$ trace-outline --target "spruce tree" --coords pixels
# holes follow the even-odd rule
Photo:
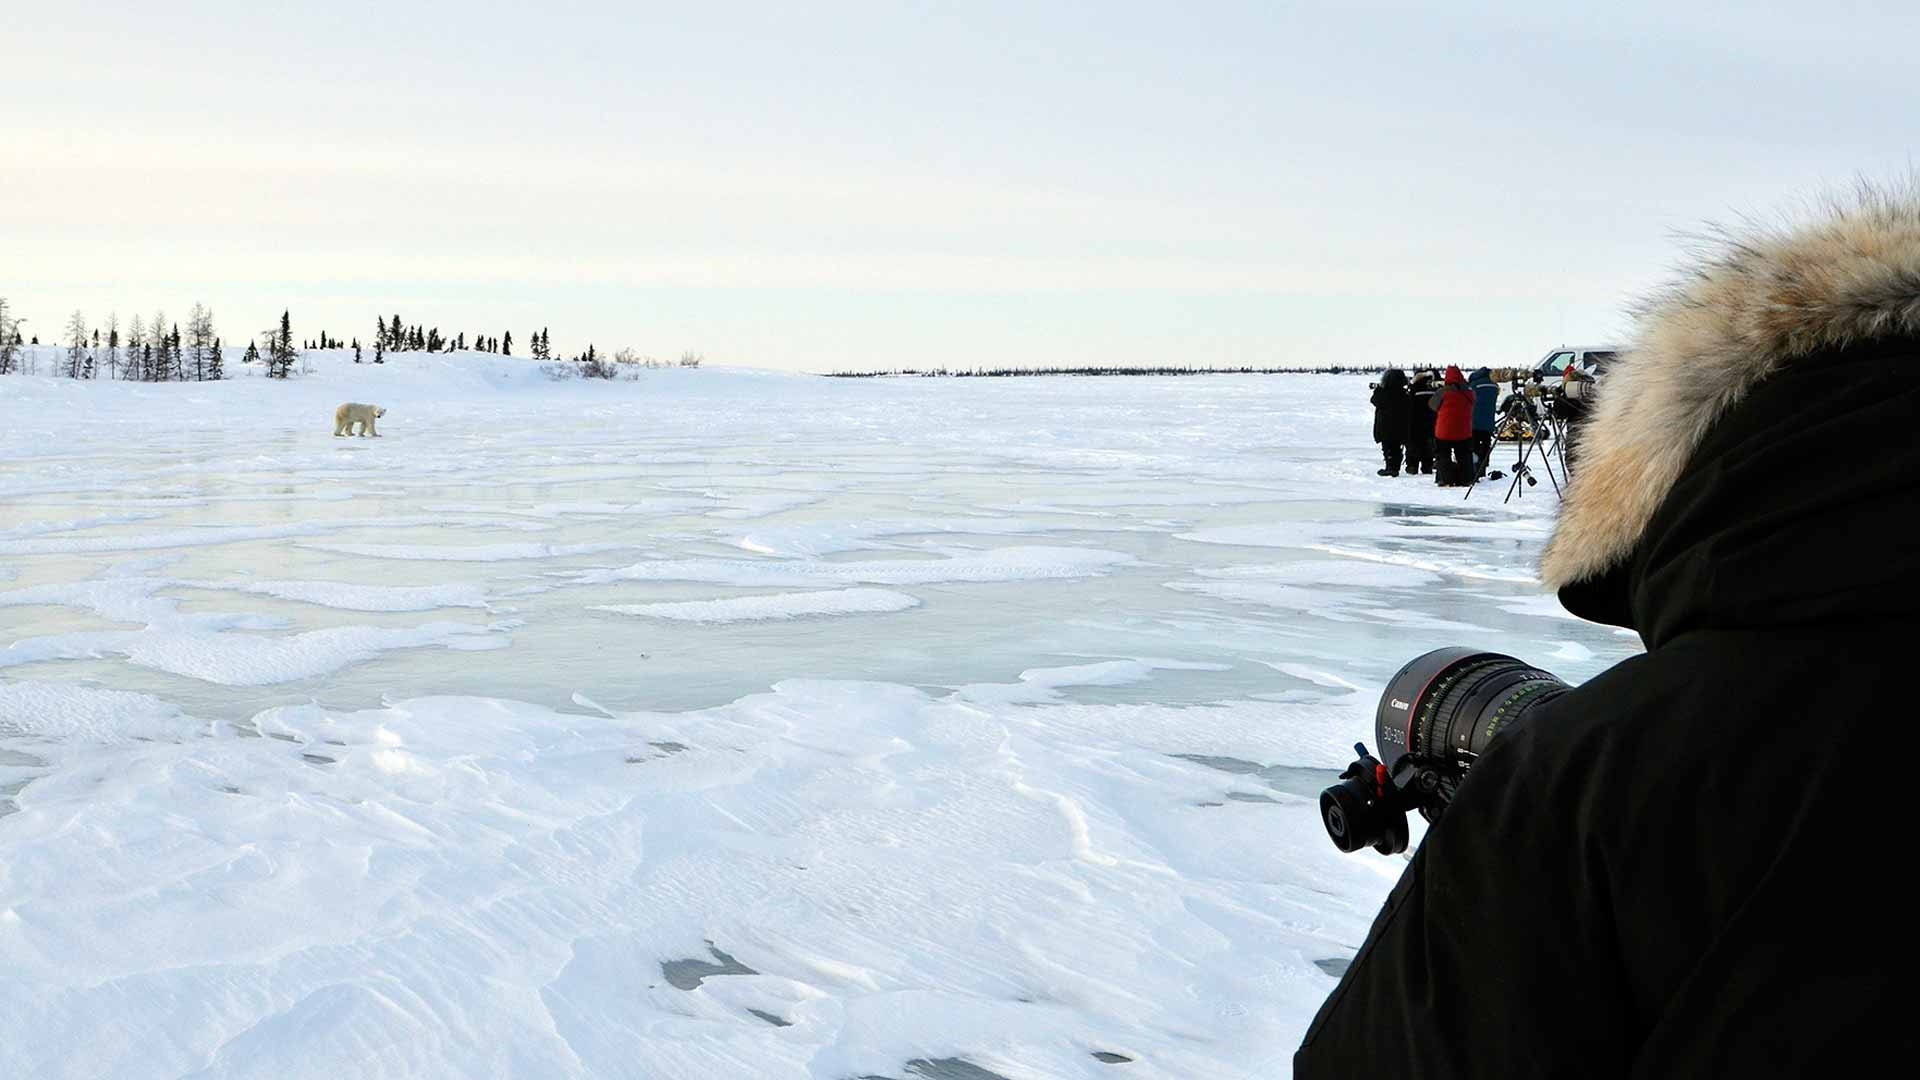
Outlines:
[[[243,363],[248,364],[257,364],[260,360],[260,355],[255,342],[250,340],[243,356]]]
[[[354,338],[352,344],[355,364],[362,364],[361,346],[357,338]]]
[[[163,311],[157,311],[148,323],[147,347],[143,352],[143,380],[148,381],[160,381],[166,378],[166,358],[168,334],[168,321]]]
[[[290,327],[290,313],[284,310],[279,328],[274,334],[270,343],[269,366],[269,377],[285,379],[290,376],[296,353]]]
[[[119,366],[119,354],[120,338],[117,313],[110,313],[106,321],[106,348],[105,357],[108,380],[116,378]]]
[[[77,379],[81,378],[85,362],[87,339],[87,328],[83,313],[76,309],[70,318],[68,328],[68,348],[66,360],[65,374],[70,378]]]
[[[10,314],[8,304],[4,297],[0,297],[0,375],[11,374],[17,364],[17,353],[13,340],[15,324]]]
[[[222,346],[219,338],[215,337],[212,344],[207,365],[207,380],[212,381],[218,381],[224,378],[223,369]]]
[[[502,355],[511,356],[512,336],[510,330],[505,332],[502,338]]]
[[[403,336],[404,332],[397,312],[390,323],[390,337],[388,344],[388,351],[400,351],[404,344]]]
[[[205,380],[210,350],[215,337],[211,313],[204,305],[196,303],[190,314],[187,340],[194,381]]]
[[[384,359],[386,343],[384,338],[376,339],[376,351],[373,363],[378,364],[384,364]]]
[[[122,370],[124,378],[130,380],[142,380],[146,376],[140,360],[144,343],[144,326],[140,317],[136,314],[131,321],[125,341],[127,351]]]

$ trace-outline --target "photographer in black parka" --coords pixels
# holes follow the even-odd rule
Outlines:
[[[1572,614],[1637,630],[1647,649],[1549,703],[1494,739],[1409,864],[1344,978],[1321,1009],[1294,1060],[1297,1077],[1839,1076],[1842,1067],[1911,1067],[1917,1031],[1901,990],[1920,976],[1919,906],[1900,884],[1914,815],[1915,638],[1920,634],[1920,288],[1920,182],[1899,191],[1864,191],[1798,227],[1737,235],[1643,313],[1634,345],[1605,376],[1541,575]]]
[[[1380,380],[1373,385],[1370,401],[1374,409],[1373,438],[1382,448],[1384,467],[1377,472],[1382,476],[1399,476],[1409,425],[1410,400],[1405,373],[1396,368],[1386,370]]]

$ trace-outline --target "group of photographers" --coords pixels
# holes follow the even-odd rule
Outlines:
[[[1499,389],[1484,366],[1466,377],[1456,365],[1441,371],[1417,371],[1411,381],[1401,369],[1389,369],[1373,387],[1374,440],[1381,445],[1385,464],[1377,473],[1382,476],[1400,476],[1404,457],[1407,475],[1432,475],[1439,486],[1466,486],[1487,475],[1498,412]]]
[[[1479,479],[1502,479],[1500,472],[1489,473],[1491,454],[1503,416],[1513,415],[1522,423],[1538,424],[1541,400],[1549,414],[1567,422],[1564,460],[1570,468],[1574,455],[1574,430],[1592,406],[1591,377],[1569,364],[1558,388],[1545,388],[1537,371],[1525,379],[1509,374],[1514,387],[1504,403],[1492,370],[1483,366],[1464,376],[1458,366],[1450,365],[1443,370],[1417,370],[1411,380],[1401,369],[1388,369],[1371,389],[1374,411],[1373,440],[1381,445],[1384,463],[1377,475],[1400,476],[1404,465],[1407,475],[1432,475],[1440,487],[1468,486]]]

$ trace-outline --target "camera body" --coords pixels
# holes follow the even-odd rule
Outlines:
[[[1569,689],[1557,676],[1502,654],[1455,647],[1428,652],[1404,665],[1387,684],[1375,712],[1377,759],[1356,743],[1356,759],[1320,797],[1322,818],[1332,842],[1345,853],[1371,847],[1385,855],[1404,851],[1410,841],[1406,813],[1417,810],[1430,822],[1438,822],[1473,763],[1503,729]]]

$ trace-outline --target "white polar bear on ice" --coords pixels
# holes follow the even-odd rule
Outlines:
[[[385,409],[374,405],[349,402],[338,406],[335,413],[335,428],[333,433],[335,437],[351,434],[355,424],[359,425],[359,435],[380,437],[374,425],[377,418],[384,415]]]

